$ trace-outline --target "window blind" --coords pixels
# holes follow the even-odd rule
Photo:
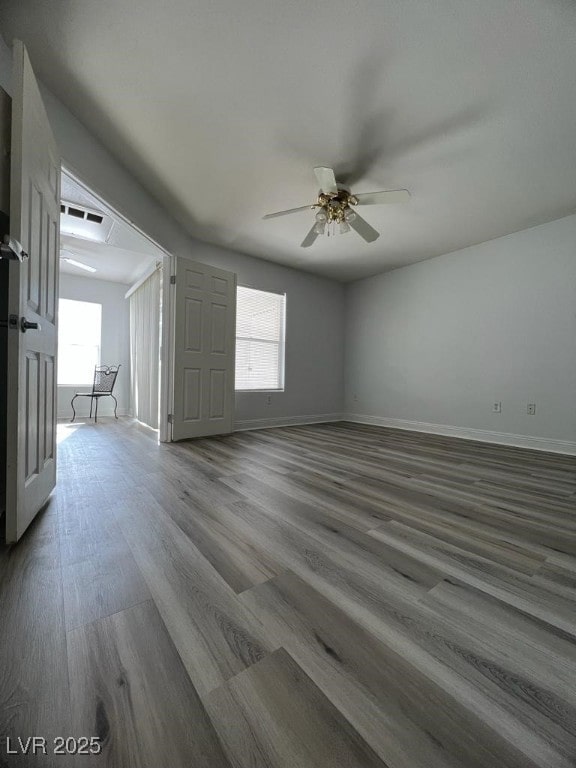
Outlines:
[[[236,358],[235,381],[236,390],[279,390],[284,388],[285,307],[285,295],[238,286],[237,291],[236,342]]]

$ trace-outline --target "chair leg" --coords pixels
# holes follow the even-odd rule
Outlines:
[[[96,398],[95,413],[95,423],[97,423],[97,419],[98,407],[99,398]]]
[[[92,416],[93,402],[94,398],[92,397],[91,396],[90,403],[90,412],[89,417],[91,420]]]
[[[114,411],[115,419],[118,419],[117,412],[117,400],[113,394],[109,395],[111,396],[115,403]]]
[[[77,396],[76,395],[72,398],[71,405],[73,412],[73,416],[71,420],[71,422],[74,422],[76,415],[75,409],[73,403]]]

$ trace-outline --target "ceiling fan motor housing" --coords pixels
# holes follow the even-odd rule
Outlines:
[[[316,216],[317,221],[325,221],[339,223],[350,220],[354,217],[353,211],[349,207],[358,203],[357,198],[349,192],[347,188],[339,185],[338,194],[328,194],[320,191],[315,205],[319,210]]]

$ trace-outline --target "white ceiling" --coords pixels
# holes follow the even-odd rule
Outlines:
[[[346,280],[372,274],[526,228],[576,211],[576,3],[570,0],[293,0],[284,4],[260,0],[109,0],[51,3],[40,0],[3,0],[0,15],[3,36],[23,38],[39,76],[175,216],[197,237],[261,257]],[[312,211],[262,222],[263,213],[313,202],[317,190],[311,169],[321,163],[354,175],[353,191],[406,187],[413,193],[410,204],[365,208],[365,218],[383,234],[369,246],[354,234],[318,239],[311,249],[298,248],[313,219]]]
[[[61,196],[63,200],[81,205],[92,210],[97,210],[111,216],[114,222],[106,244],[61,233],[61,256],[66,256],[97,270],[91,273],[63,260],[60,261],[60,270],[65,273],[84,277],[128,284],[134,283],[158,260],[162,259],[162,252],[150,241],[122,219],[111,209],[67,174],[62,173]]]

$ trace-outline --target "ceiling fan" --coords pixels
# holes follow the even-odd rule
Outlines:
[[[320,188],[315,204],[264,215],[264,219],[274,218],[310,209],[318,209],[315,218],[315,222],[301,244],[301,247],[310,247],[319,235],[340,233],[344,234],[353,229],[367,242],[374,242],[381,235],[353,209],[357,206],[407,202],[410,198],[410,193],[404,189],[374,192],[355,195],[344,185],[336,181],[334,170],[327,167],[315,167],[314,171]]]
[[[63,249],[60,252],[60,260],[64,261],[71,265],[86,271],[93,273],[97,271],[97,269],[93,267],[78,261],[74,257],[73,259],[74,254]]]

